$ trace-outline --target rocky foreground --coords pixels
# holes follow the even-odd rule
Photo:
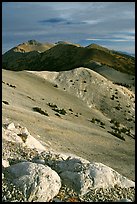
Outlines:
[[[10,123],[5,123],[2,128],[2,201],[5,202],[72,202],[112,202],[116,201],[127,202],[133,202],[135,199],[135,182],[134,182],[123,176],[111,168],[101,163],[91,162],[75,155],[67,154],[56,152],[46,145],[42,144],[31,135],[26,128],[18,124]]]

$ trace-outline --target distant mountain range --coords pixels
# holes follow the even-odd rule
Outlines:
[[[129,55],[130,56],[135,57],[135,54],[134,53],[130,53],[122,51],[117,51],[123,54]]]
[[[88,68],[93,69],[95,65],[100,65],[108,67],[124,73],[133,74],[134,76],[135,68],[135,59],[134,57],[121,52],[114,51],[101,46],[96,44],[92,44],[85,47],[83,47],[77,44],[73,44],[69,42],[60,41],[54,44],[50,43],[41,43],[35,40],[29,40],[29,41],[18,45],[10,50],[3,54],[2,61],[2,66],[4,69],[20,71],[19,70],[49,71],[61,71],[70,70],[79,67],[84,67]]]

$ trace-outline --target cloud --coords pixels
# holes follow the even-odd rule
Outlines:
[[[56,23],[59,23],[67,21],[66,20],[62,18],[49,18],[51,19],[41,20],[38,22],[43,24],[48,23],[54,23],[52,24]]]
[[[85,40],[92,41],[90,40],[94,41],[92,40],[99,41],[106,41],[119,42],[134,41],[135,41],[135,37],[133,36],[121,35],[117,35],[115,36],[114,36],[110,38],[88,38]]]
[[[111,43],[112,46],[116,47],[115,44],[121,43],[122,49],[124,48],[124,43],[132,43],[132,46],[134,45],[135,21],[135,2],[9,2],[7,3],[2,3],[2,39],[3,47],[7,47],[7,42],[16,46],[19,43],[27,40],[34,39],[45,42],[55,42],[60,40],[64,40],[69,41],[76,43],[82,42],[85,43],[89,43],[91,39],[100,42],[98,43],[104,42],[107,46],[107,42]],[[128,44],[130,51],[131,45]]]
[[[71,25],[76,25],[89,23],[85,21],[86,22],[82,21],[84,22],[80,21],[82,22],[76,21],[68,21],[67,19],[61,18],[49,18],[51,19],[42,20],[38,21],[38,23],[45,24],[45,25],[52,24],[56,24],[60,23],[66,25],[64,24]]]
[[[98,19],[96,20],[84,20],[83,22],[87,24],[94,25],[99,23],[103,21],[104,20],[100,20]]]

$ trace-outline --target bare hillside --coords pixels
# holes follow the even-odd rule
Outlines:
[[[48,71],[40,72],[32,72],[56,84],[59,88],[72,94],[83,100],[88,107],[92,109],[96,109],[101,112],[101,113],[107,117],[112,119],[117,119],[118,122],[134,130],[134,126],[135,100],[134,92],[123,86],[118,85],[107,79],[101,75],[96,72],[86,68],[78,68],[70,71],[54,72],[46,72]],[[131,123],[128,122],[130,119]],[[113,118],[112,117],[113,114]]]
[[[134,93],[128,89],[115,84],[93,71],[81,67],[67,72],[46,72],[42,73],[38,72],[42,77],[35,74],[24,71],[18,72],[2,70],[2,84],[3,88],[2,95],[2,116],[3,124],[6,120],[15,122],[27,127],[36,138],[48,144],[60,152],[67,152],[75,154],[91,161],[101,162],[113,168],[130,179],[134,180],[135,167],[134,160],[135,156],[134,137]]]

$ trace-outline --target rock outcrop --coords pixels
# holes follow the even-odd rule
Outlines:
[[[47,202],[54,198],[58,193],[61,186],[61,180],[57,173],[54,171],[49,167],[45,165],[33,163],[31,162],[20,162],[22,163],[18,163],[9,167],[8,167],[7,171],[13,176],[13,183],[19,187],[23,191],[24,195],[27,199],[27,201],[32,202],[36,201],[43,202]]]
[[[24,197],[23,199],[28,202],[38,201],[39,202],[47,202],[52,201],[56,202],[63,200],[61,192],[64,187],[72,189],[71,192],[74,191],[72,198],[70,198],[70,202],[78,201],[82,202],[84,197],[90,195],[95,191],[94,197],[87,200],[93,201],[95,196],[97,196],[96,201],[104,200],[109,201],[116,201],[125,202],[122,200],[126,200],[126,202],[130,202],[130,200],[134,200],[134,196],[135,182],[134,182],[123,176],[111,168],[101,163],[91,162],[75,155],[56,152],[53,150],[45,148],[41,143],[32,136],[30,134],[27,129],[19,125],[16,125],[13,123],[3,125],[2,133],[3,131],[3,170],[2,174],[4,194],[3,201],[8,201],[10,196],[10,201],[15,201],[15,197],[13,200],[8,190],[9,197],[5,196],[6,190],[6,184],[7,180],[19,190],[20,194]],[[118,194],[117,197],[112,198],[116,193],[111,198],[106,195],[113,189],[118,189],[113,191]],[[102,195],[105,197],[100,198],[100,192],[106,192]],[[9,153],[5,154],[8,148]],[[67,195],[68,190],[64,191]],[[77,198],[73,197],[76,193]],[[117,193],[121,190],[122,193]],[[97,190],[99,193],[96,193]],[[129,195],[129,191],[131,194]]]
[[[32,136],[31,135],[28,131],[26,127],[21,127],[18,123],[15,127],[14,123],[8,123],[10,124],[6,124],[5,127],[6,129],[3,128],[2,130],[3,132],[3,138],[9,141],[20,143],[24,146],[28,146],[26,147],[34,149],[35,147],[37,150],[37,151],[41,152],[39,151],[44,151],[45,149],[45,147],[36,139]]]
[[[57,171],[62,179],[65,183],[70,185],[79,193],[83,195],[87,193],[90,189],[95,189],[104,188],[102,189],[110,188],[114,188],[115,185],[122,187],[120,188],[129,187],[134,187],[134,182],[129,180],[125,177],[124,177],[117,172],[111,168],[101,163],[92,162],[92,163],[89,162],[78,157],[71,157],[65,161],[61,161],[56,165],[58,170]]]

